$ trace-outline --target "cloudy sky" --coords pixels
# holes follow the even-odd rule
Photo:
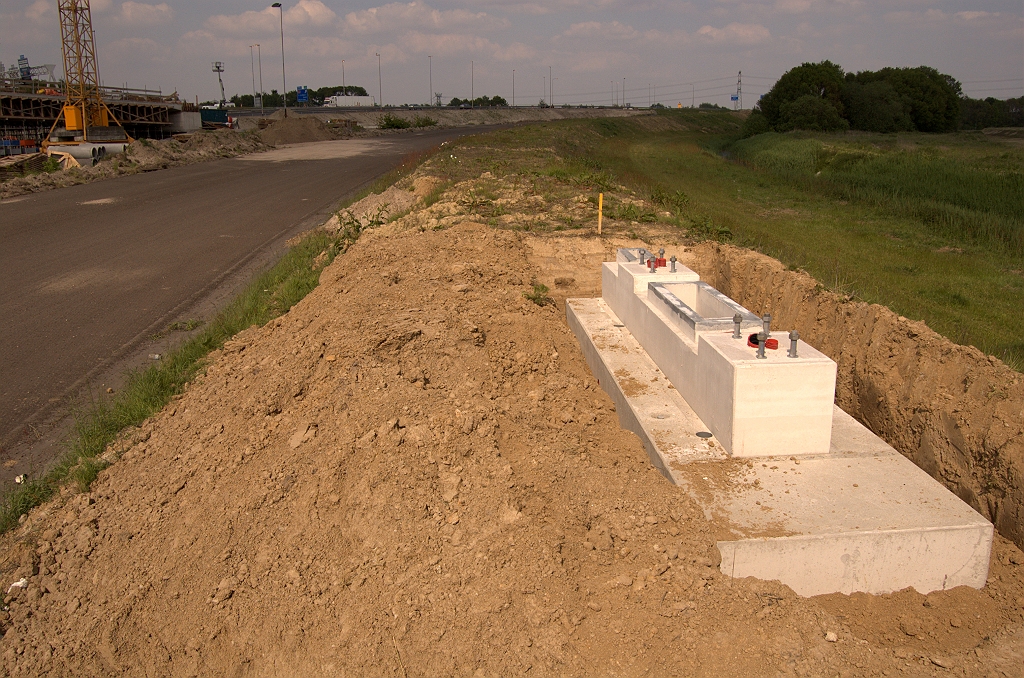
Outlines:
[[[705,101],[728,105],[741,70],[745,107],[750,107],[784,71],[802,62],[830,59],[853,71],[893,66],[930,65],[961,80],[971,97],[1024,95],[1024,2],[1017,0],[557,0],[420,0],[382,4],[357,0],[285,0],[283,15],[288,86],[341,85],[343,59],[346,81],[377,95],[380,53],[384,103],[421,103],[429,99],[429,65],[432,60],[433,90],[448,98],[470,96],[471,80],[476,96],[499,94],[511,100],[514,68],[516,104],[536,103],[546,92],[551,67],[555,103],[610,103],[620,97],[624,77],[627,102],[645,106],[652,97],[667,105]],[[227,94],[253,92],[249,45],[260,42],[264,90],[282,89],[279,11],[253,0],[170,0],[158,3],[112,0],[91,1],[103,84],[175,90],[188,99],[216,99],[219,93],[211,61],[224,61]],[[0,0],[0,61],[9,65],[24,53],[33,65],[61,62],[56,0]]]

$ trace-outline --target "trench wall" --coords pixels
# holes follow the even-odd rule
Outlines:
[[[1024,549],[1024,380],[1020,374],[975,348],[956,344],[929,329],[923,322],[909,320],[882,306],[853,301],[824,289],[807,273],[787,270],[779,261],[756,252],[717,243],[705,243],[692,248],[695,256],[688,264],[709,283],[755,313],[772,313],[774,327],[798,330],[806,340],[838,363],[837,404],[992,521],[998,531]]]

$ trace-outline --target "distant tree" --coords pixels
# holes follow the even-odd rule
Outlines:
[[[983,100],[964,97],[961,101],[961,129],[978,130],[990,127],[1017,127],[1024,126],[1024,97],[1006,100],[1000,100],[990,97]]]
[[[864,83],[849,74],[842,90],[842,98],[846,117],[852,129],[885,133],[914,130],[914,124],[910,114],[911,103],[908,97],[899,94],[888,81],[881,80]]]
[[[721,110],[726,111],[731,109],[724,106],[721,106],[717,104],[706,102],[702,102],[698,107],[698,109],[709,110]]]
[[[805,63],[786,72],[760,100],[759,107],[773,129],[782,131],[783,105],[792,104],[802,97],[811,96],[827,102],[840,118],[844,111],[841,93],[844,81],[843,68],[827,60],[819,63]],[[798,108],[802,111],[810,111],[809,105],[806,101]],[[815,107],[814,110],[823,113],[827,112],[827,107]]]
[[[812,94],[808,94],[789,102],[784,103],[781,107],[779,123],[774,127],[778,131],[804,130],[828,132],[848,130],[850,126],[831,102],[819,96]]]
[[[309,90],[310,103],[316,105],[323,105],[327,98],[338,95],[347,96],[369,96],[365,88],[360,86],[348,85],[344,87],[339,85],[335,86],[327,86]]]
[[[941,73],[933,68],[923,66],[914,68],[886,68],[873,72],[869,71],[858,73],[854,80],[865,84],[880,81],[887,82],[901,98],[917,131],[935,133],[956,131],[959,125],[961,91],[959,83],[950,76]]]

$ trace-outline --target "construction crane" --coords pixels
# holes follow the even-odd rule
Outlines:
[[[44,144],[117,143],[129,142],[131,139],[101,97],[99,78],[89,0],[58,0],[58,10],[61,29],[63,57],[67,99]]]
[[[219,107],[223,109],[225,106],[226,101],[225,94],[225,90],[221,76],[224,71],[224,66],[223,62],[218,61],[212,63],[212,71],[217,73],[221,92],[221,97],[219,103]]]

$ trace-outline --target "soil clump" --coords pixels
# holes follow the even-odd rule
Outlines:
[[[332,140],[342,138],[333,132],[319,119],[313,116],[305,116],[293,115],[275,120],[259,133],[263,143],[273,146],[296,143]]]
[[[0,200],[50,189],[87,183],[113,177],[151,171],[216,159],[233,157],[270,149],[256,134],[223,130],[212,132],[199,132],[162,140],[141,139],[132,142],[124,153],[110,156],[93,166],[27,176],[0,182]]]

